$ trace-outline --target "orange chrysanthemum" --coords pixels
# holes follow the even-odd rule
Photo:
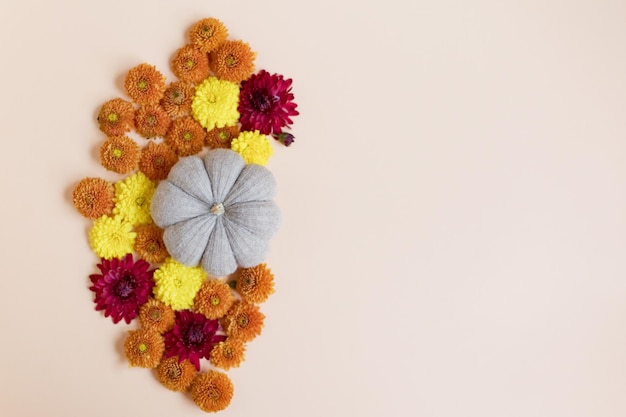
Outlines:
[[[134,125],[134,109],[132,103],[126,101],[119,98],[115,98],[104,103],[101,108],[97,119],[98,121],[100,130],[108,136],[121,136],[130,131]]]
[[[195,24],[190,31],[189,36],[191,43],[203,52],[206,53],[210,52],[214,50],[228,38],[228,31],[222,22],[214,18],[205,18]]]
[[[175,119],[165,137],[165,142],[180,156],[187,156],[196,154],[202,150],[206,133],[203,127],[191,116],[186,116],[178,119]]]
[[[254,62],[256,55],[250,48],[249,44],[239,40],[235,41],[226,41],[210,54],[210,67],[214,71],[218,78],[236,83],[246,80],[251,76],[255,68]]]
[[[179,363],[178,357],[172,357],[163,360],[156,368],[159,382],[168,389],[174,391],[184,391],[188,389],[198,372],[193,364],[190,363],[189,360],[185,360]]]
[[[199,83],[210,75],[208,55],[195,47],[191,45],[187,45],[179,49],[178,49],[171,62],[172,71],[180,80],[194,83]]]
[[[261,333],[264,323],[265,316],[259,309],[257,305],[244,301],[236,301],[223,319],[223,325],[229,337],[240,340],[243,342],[248,342],[252,340]]]
[[[154,368],[159,364],[163,355],[165,346],[163,337],[158,333],[154,331],[146,329],[141,329],[134,331],[130,331],[124,345],[125,349],[125,353],[130,365],[146,368]]]
[[[222,280],[214,279],[209,279],[204,282],[195,297],[194,302],[196,310],[212,320],[221,318],[226,314],[234,302],[234,298],[230,286]]]
[[[240,271],[239,276],[236,281],[236,288],[243,300],[254,303],[263,303],[274,291],[274,276],[269,268],[267,268],[266,264],[261,264],[251,268],[245,268]]]
[[[163,303],[155,299],[151,298],[145,304],[140,307],[139,314],[139,319],[143,328],[155,331],[160,334],[162,334],[171,329],[175,323],[175,311]]]
[[[201,373],[196,376],[192,384],[190,389],[193,400],[204,412],[216,412],[224,409],[229,405],[233,395],[234,389],[232,382],[226,374],[218,371],[211,370],[205,373]]]
[[[80,181],[74,189],[73,194],[73,201],[74,207],[78,210],[81,215],[91,219],[96,219],[104,215],[110,215],[114,206],[115,189],[113,184],[101,178],[91,178],[87,177]]]
[[[156,143],[151,141],[142,149],[139,164],[139,169],[151,180],[156,181],[166,179],[173,165],[178,161],[178,157],[174,151],[165,143]]]
[[[215,345],[210,354],[210,362],[215,366],[227,370],[238,367],[245,358],[245,346],[241,341],[228,339]]]
[[[106,140],[100,148],[101,163],[105,169],[122,174],[126,174],[136,169],[140,156],[140,148],[134,140],[126,136],[119,137],[111,137]]]
[[[195,92],[195,86],[189,82],[181,81],[170,83],[165,91],[163,98],[161,101],[161,105],[165,112],[172,117],[180,117],[191,113],[191,106]]]
[[[163,136],[167,133],[172,121],[170,117],[162,107],[157,105],[146,105],[148,106],[143,106],[137,110],[135,117],[135,123],[137,132],[144,137],[150,139],[159,136]]]
[[[221,148],[230,149],[232,140],[238,137],[240,133],[239,127],[235,126],[226,126],[222,128],[215,128],[211,130],[207,133],[205,142],[209,147],[214,149]]]
[[[163,241],[163,230],[154,224],[149,224],[145,225],[142,225],[135,228],[136,236],[134,248],[138,255],[143,259],[151,263],[161,263],[169,256],[168,252]]]
[[[140,105],[154,105],[158,104],[162,97],[165,89],[165,78],[154,66],[144,63],[131,69],[127,74],[125,80],[125,89],[129,97],[136,103]]]

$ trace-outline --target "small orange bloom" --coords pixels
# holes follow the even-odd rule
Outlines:
[[[215,128],[211,130],[207,133],[205,142],[207,146],[214,149],[221,148],[230,149],[232,140],[238,137],[240,133],[239,127],[235,126],[226,126],[222,128]]]
[[[170,84],[165,91],[163,98],[161,101],[161,105],[168,115],[172,117],[181,117],[190,114],[191,110],[191,106],[195,92],[195,88],[193,84],[183,81],[178,81]]]
[[[119,137],[111,137],[106,140],[100,148],[101,164],[108,170],[122,174],[127,174],[137,168],[140,155],[140,149],[134,140],[126,136]]]
[[[139,319],[143,328],[156,331],[157,333],[162,334],[171,329],[175,324],[175,311],[163,303],[155,299],[151,298],[144,304],[140,307],[139,314]]]
[[[221,21],[213,18],[205,18],[196,23],[191,29],[189,35],[192,44],[205,53],[211,52],[227,39],[228,33],[227,29]]]
[[[146,225],[142,225],[135,228],[136,236],[134,248],[138,255],[143,259],[151,263],[161,263],[169,256],[168,252],[163,241],[163,230],[154,224],[150,224]]]
[[[165,143],[156,143],[151,141],[142,149],[139,164],[139,169],[150,179],[156,181],[166,179],[173,165],[178,161],[178,157],[174,151]]]
[[[236,288],[243,300],[258,304],[265,301],[274,291],[274,276],[269,268],[267,268],[266,264],[260,264],[255,267],[249,268],[245,268],[240,271],[239,276],[236,281]]]
[[[115,189],[113,184],[101,178],[85,178],[78,183],[73,192],[73,201],[74,207],[78,210],[81,215],[91,219],[96,219],[104,215],[110,215],[114,206]]]
[[[181,118],[175,119],[165,137],[165,142],[180,156],[187,156],[196,154],[202,150],[206,133],[203,127],[191,116],[186,116]]]
[[[154,368],[159,364],[163,355],[165,347],[163,337],[158,333],[154,331],[143,329],[134,331],[130,331],[124,345],[125,349],[125,353],[130,365],[146,368]]]
[[[204,412],[216,412],[224,409],[229,405],[233,395],[234,389],[233,385],[228,376],[224,373],[212,370],[205,373],[201,373],[196,376],[192,384],[190,389],[193,400]]]
[[[208,55],[195,47],[191,45],[187,45],[179,49],[178,49],[171,62],[172,71],[180,80],[194,83],[199,83],[208,77],[210,74]]]
[[[126,101],[119,98],[115,98],[104,103],[101,108],[97,119],[98,121],[100,130],[108,136],[121,136],[130,131],[134,125],[134,109],[132,103]]]
[[[127,74],[125,80],[125,88],[128,95],[136,104],[143,105],[158,104],[162,97],[165,89],[165,77],[154,66],[144,63],[131,69]]]
[[[241,341],[228,339],[215,345],[210,354],[210,362],[215,366],[227,370],[234,368],[239,367],[241,362],[245,359],[245,346]]]
[[[265,316],[256,305],[243,301],[236,301],[223,319],[223,326],[229,337],[239,340],[243,342],[248,342],[252,340],[261,333],[264,323]]]
[[[256,55],[250,48],[249,44],[239,40],[235,41],[227,41],[222,44],[214,51],[210,55],[210,67],[214,71],[218,78],[236,83],[238,83],[249,78],[254,71],[255,67],[254,62]]]
[[[198,372],[193,364],[192,364],[186,359],[179,363],[178,357],[173,357],[162,360],[156,369],[159,381],[168,389],[174,391],[184,391],[188,389]]]
[[[164,136],[167,132],[171,124],[171,119],[165,110],[161,107],[157,105],[148,105],[140,107],[136,113],[135,120],[136,129],[139,134],[148,139],[160,136]]]
[[[209,319],[213,320],[223,317],[228,311],[234,302],[234,298],[230,286],[222,280],[214,279],[209,279],[204,282],[195,297],[194,302],[195,309],[204,315]]]

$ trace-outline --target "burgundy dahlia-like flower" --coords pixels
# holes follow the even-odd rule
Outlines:
[[[167,358],[175,356],[178,356],[180,362],[187,359],[200,371],[200,358],[209,358],[214,345],[226,339],[226,335],[216,335],[219,325],[217,320],[209,320],[202,314],[196,313],[186,310],[176,311],[176,323],[173,329],[165,334],[165,354]]]
[[[241,83],[239,106],[240,120],[243,130],[253,131],[258,130],[263,134],[280,134],[283,127],[293,123],[290,117],[298,115],[297,106],[293,101],[294,97],[291,91],[292,79],[284,79],[282,75],[276,74],[269,74],[266,70],[262,70]]]
[[[114,258],[110,260],[102,259],[101,263],[97,265],[102,274],[93,274],[89,277],[93,285],[89,289],[95,293],[96,310],[104,310],[105,317],[111,316],[113,322],[117,323],[123,319],[128,323],[137,316],[140,306],[147,302],[154,286],[153,271],[148,271],[150,264],[141,259],[134,262],[132,254],[128,254],[122,259]]]

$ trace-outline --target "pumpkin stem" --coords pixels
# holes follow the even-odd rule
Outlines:
[[[224,212],[224,207],[222,203],[217,203],[219,204],[215,204],[210,208],[210,212],[213,214],[218,216],[223,214]]]

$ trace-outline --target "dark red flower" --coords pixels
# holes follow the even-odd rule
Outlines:
[[[293,101],[294,97],[291,91],[292,79],[284,79],[282,75],[276,74],[271,75],[263,69],[259,73],[252,75],[249,79],[241,82],[240,99],[238,107],[242,129],[251,131],[258,130],[263,134],[281,133],[283,127],[293,123],[290,117],[298,115],[297,106]]]
[[[200,370],[200,358],[205,358],[209,359],[211,351],[216,344],[226,339],[226,335],[216,335],[219,328],[218,320],[209,320],[202,314],[196,313],[186,310],[176,311],[176,323],[173,329],[165,334],[165,354],[166,358],[178,356],[180,362],[187,359],[194,365],[197,370]]]
[[[148,271],[150,264],[143,260],[133,261],[133,254],[128,254],[122,259],[114,258],[110,260],[102,259],[101,263],[97,265],[102,274],[93,274],[89,277],[93,285],[89,289],[95,293],[96,311],[104,310],[105,317],[111,316],[113,322],[118,323],[123,318],[127,324],[138,315],[139,308],[149,299],[154,283],[152,270]]]

